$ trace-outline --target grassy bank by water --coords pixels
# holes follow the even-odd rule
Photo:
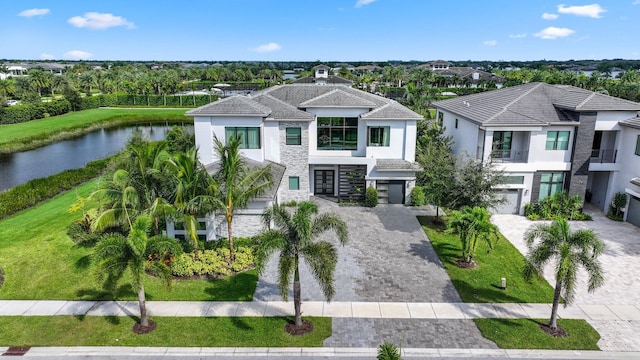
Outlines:
[[[183,115],[188,109],[150,109],[146,108],[136,109],[110,109],[101,108],[69,113],[62,115],[16,124],[0,125],[0,153],[9,153],[28,150],[58,141],[74,137],[101,127],[113,127],[126,124],[145,123],[163,123],[192,122],[192,118]]]

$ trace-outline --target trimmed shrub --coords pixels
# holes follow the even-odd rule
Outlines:
[[[411,190],[410,199],[410,205],[413,206],[420,206],[425,205],[425,195],[422,187],[420,186],[416,186]]]
[[[378,203],[378,193],[376,189],[372,186],[370,186],[366,189],[365,202],[366,207],[376,207]]]
[[[581,198],[579,195],[569,196],[565,190],[557,193],[550,197],[547,197],[537,203],[525,205],[525,216],[531,220],[552,220],[557,217],[563,217],[572,220],[591,220],[591,216],[588,215],[581,212],[583,203]]]
[[[70,103],[65,99],[58,99],[48,102],[43,102],[32,104],[26,104],[9,107],[4,108],[0,113],[0,124],[11,124],[20,123],[52,116],[60,115],[69,112],[71,108]]]
[[[228,248],[217,248],[200,252],[199,259],[195,259],[194,253],[184,253],[176,257],[171,264],[171,271],[172,275],[180,277],[203,276],[222,277],[251,268],[254,264],[254,259],[252,250],[248,247],[244,246],[240,246],[235,250],[236,259],[229,265],[229,260],[230,252]]]
[[[621,192],[617,192],[611,202],[607,216],[609,218],[616,221],[622,221],[624,216],[623,210],[627,204],[627,195]]]
[[[376,359],[379,360],[401,360],[400,352],[398,348],[395,344],[386,341],[379,346]]]

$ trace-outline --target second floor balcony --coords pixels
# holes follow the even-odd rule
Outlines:
[[[617,149],[593,149],[591,155],[590,159],[590,163],[615,163],[617,156]]]
[[[527,150],[519,150],[513,149],[507,150],[503,149],[499,150],[494,148],[491,153],[491,157],[493,162],[500,163],[528,163],[529,151]]]

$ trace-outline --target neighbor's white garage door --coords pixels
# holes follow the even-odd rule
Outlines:
[[[496,206],[491,212],[497,214],[519,214],[520,196],[520,189],[503,189],[495,192],[500,196],[504,196],[505,202]]]
[[[632,196],[630,200],[629,206],[628,208],[626,221],[636,226],[640,227],[640,199],[637,198]]]

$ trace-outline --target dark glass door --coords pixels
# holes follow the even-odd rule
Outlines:
[[[334,196],[334,170],[315,170],[314,176],[315,180],[314,193],[317,195],[327,195]]]

